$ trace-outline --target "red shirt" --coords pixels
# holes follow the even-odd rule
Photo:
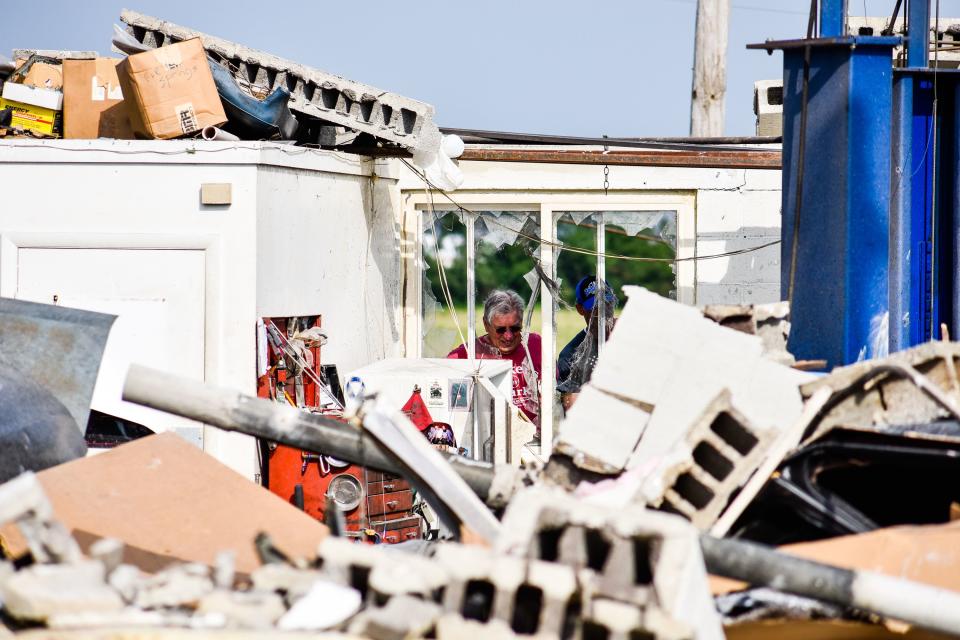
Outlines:
[[[513,402],[534,424],[539,424],[538,418],[540,409],[539,396],[540,385],[539,384],[542,373],[541,362],[541,338],[539,334],[529,333],[527,337],[527,345],[530,351],[530,359],[536,375],[536,380],[531,382],[527,378],[528,367],[527,362],[527,351],[522,342],[509,356],[503,356],[496,347],[491,345],[486,335],[476,338],[476,359],[508,359],[512,361],[513,367],[512,376]],[[458,359],[468,359],[466,346],[462,344],[448,354],[447,358]]]

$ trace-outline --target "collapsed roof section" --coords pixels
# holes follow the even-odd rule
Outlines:
[[[289,107],[292,111],[361,133],[366,133],[382,141],[394,143],[414,152],[435,153],[440,144],[440,132],[433,121],[434,109],[431,105],[353,81],[232,42],[133,11],[124,9],[120,18],[130,34],[145,46],[153,48],[193,38],[200,38],[207,53],[218,62],[227,62],[241,78],[270,92],[281,86],[291,93]]]

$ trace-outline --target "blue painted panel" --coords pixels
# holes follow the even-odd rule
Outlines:
[[[787,294],[794,233],[798,233],[797,266],[792,302],[790,349],[799,359],[826,359],[830,367],[885,353],[889,339],[882,328],[888,306],[888,262],[892,79],[890,46],[821,45],[811,49],[811,59],[802,204],[797,225],[796,214],[804,49],[784,50],[784,139],[782,285]]]
[[[844,35],[845,30],[845,20],[847,12],[847,4],[846,0],[821,0],[819,13],[820,33],[820,37],[831,37]]]

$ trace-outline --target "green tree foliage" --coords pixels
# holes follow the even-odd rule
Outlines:
[[[516,290],[526,299],[531,292],[523,276],[535,268],[532,255],[537,243],[521,238],[515,244],[502,246],[499,250],[486,243],[480,242],[476,257],[476,278],[478,303],[490,291],[496,288],[510,288]],[[661,295],[668,296],[674,289],[674,276],[670,263],[641,262],[607,257],[606,263],[607,280],[619,295],[621,286],[628,284],[641,285]],[[449,236],[459,243],[455,259],[445,270],[454,305],[461,306],[466,304],[466,253],[463,241],[465,234],[464,226],[451,214],[442,218],[437,226],[440,233],[439,243],[443,246],[444,238]],[[675,252],[670,246],[660,241],[628,236],[616,228],[609,228],[606,237],[606,254],[673,259]],[[562,294],[567,303],[573,303],[573,288],[581,277],[595,273],[597,260],[594,256],[562,250],[557,260],[557,275],[562,281]],[[594,227],[559,224],[558,237],[564,245],[594,251],[597,232]],[[429,267],[427,274],[434,296],[442,303],[443,297],[432,241],[428,238],[425,242],[424,258]]]

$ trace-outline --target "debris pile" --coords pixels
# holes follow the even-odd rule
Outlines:
[[[441,133],[433,121],[434,107],[424,103],[126,9],[119,17],[125,28],[114,26],[113,49],[127,58],[102,57],[95,51],[14,50],[12,60],[0,55],[0,136],[79,139],[109,138],[122,140],[195,138],[210,141],[262,140],[320,148],[338,149],[371,155],[405,155],[444,185],[462,178],[441,145]]]

